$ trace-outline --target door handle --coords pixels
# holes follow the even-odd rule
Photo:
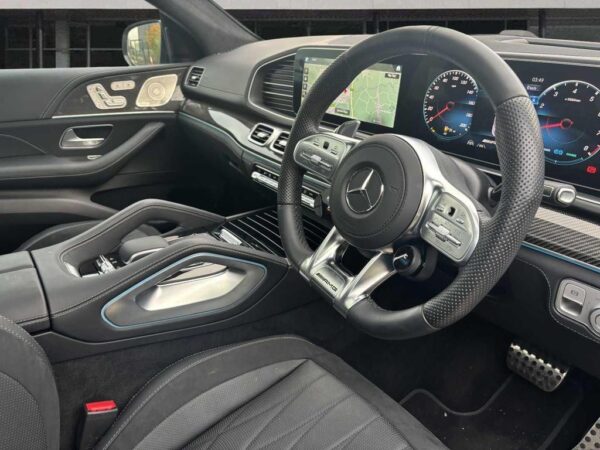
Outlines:
[[[112,125],[93,125],[91,126],[71,127],[64,131],[61,137],[59,145],[61,149],[67,150],[90,149],[94,149],[100,147],[105,141],[112,128]],[[97,129],[99,134],[104,134],[104,136],[93,136],[93,129]],[[81,137],[76,131],[86,135],[86,137]],[[91,136],[88,135],[92,132]],[[108,128],[108,133],[106,132]]]

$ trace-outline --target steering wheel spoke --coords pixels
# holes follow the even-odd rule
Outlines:
[[[344,315],[358,302],[369,297],[372,292],[386,280],[396,273],[391,252],[377,251],[357,275],[350,274],[341,267],[340,260],[349,244],[334,227],[314,254],[302,264],[301,271],[306,278],[332,301],[333,306]]]
[[[324,132],[308,136],[300,140],[296,145],[294,149],[294,161],[300,166],[310,171],[319,175],[325,179],[331,181],[341,161],[344,157],[359,141],[356,139],[331,132]]]

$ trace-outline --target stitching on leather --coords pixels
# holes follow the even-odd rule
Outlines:
[[[356,392],[332,374],[326,369],[321,366],[315,362],[323,370],[328,373],[333,377],[337,379],[343,385],[349,390],[353,392],[368,405],[377,413],[379,414],[382,419],[389,427],[393,429],[407,442],[409,446],[412,446],[411,442],[404,433],[393,424],[384,416],[381,413],[376,404],[373,403],[364,398],[363,396]]]
[[[548,290],[547,303],[548,308],[551,318],[559,325],[566,328],[582,337],[595,343],[600,343],[600,340],[590,335],[585,334],[576,328],[566,321],[564,323],[558,320],[553,309],[552,294],[553,291],[548,277],[544,270],[540,267],[534,264],[519,257],[518,260],[536,269],[541,272],[548,286]]]
[[[223,434],[228,433],[244,425],[252,420],[268,411],[278,407],[287,400],[287,397],[282,399],[276,403],[267,405],[265,408],[259,410],[248,417],[246,417],[240,422],[236,422],[241,414],[245,411],[246,407],[254,400],[267,391],[283,381],[305,364],[307,360],[304,361],[291,371],[291,372],[276,383],[268,387],[260,393],[251,399],[245,404],[240,406],[238,410],[234,412],[229,416],[224,419],[225,420],[229,419],[229,423],[219,432],[216,435],[210,442],[207,450],[211,448],[214,444]],[[296,394],[294,390],[291,395]]]
[[[278,336],[249,342],[240,344],[232,344],[218,350],[205,350],[181,359],[173,363],[150,379],[132,398],[123,410],[122,416],[125,417],[127,408],[136,397],[140,393],[154,380],[170,368],[184,360],[192,358],[206,352],[211,352],[211,354],[206,356],[187,365],[172,375],[148,395],[142,402],[119,427],[113,434],[107,443],[104,445],[103,450],[107,449],[141,409],[163,388],[173,380],[191,368],[214,357],[222,355],[238,348],[244,348],[249,346],[274,340],[291,339],[310,343],[304,339],[292,336]]]
[[[335,409],[340,405],[353,398],[357,395],[352,391],[340,399],[320,410],[318,414],[312,416],[300,425],[303,426],[316,419],[308,428],[298,437],[294,443],[290,448],[290,450],[296,448],[299,444],[309,432],[313,430],[317,425]],[[299,428],[300,426],[285,434],[287,435],[292,432]],[[263,448],[267,445],[262,445],[264,446],[260,448]],[[275,441],[270,442],[272,443],[280,439],[278,439]]]
[[[36,236],[23,243],[19,248],[22,251],[26,251],[33,246],[49,236],[56,233],[56,230],[64,231],[74,229],[78,227],[83,227],[83,223],[88,223],[90,228],[101,222],[99,221],[87,221],[85,222],[76,222],[69,224],[64,224],[57,227],[52,227],[40,233]],[[82,232],[88,231],[84,229]]]
[[[262,414],[280,405],[287,400],[287,397],[256,412],[252,415],[243,419],[241,422],[236,422],[241,414],[243,413],[251,402],[263,394],[268,390],[274,387],[278,384],[282,382],[307,362],[309,360],[305,359],[298,366],[276,383],[268,387],[227,416],[222,419],[221,423],[228,422],[220,432],[217,432],[215,436],[209,441],[203,441],[203,445],[209,444],[204,450],[209,450],[222,435],[236,429],[252,420]],[[202,442],[202,433],[188,443],[183,449],[196,448],[197,444]],[[217,423],[207,429],[206,432],[218,425]],[[296,390],[291,393],[294,394]]]
[[[364,430],[381,417],[380,415],[375,415],[375,416],[361,425],[361,426],[349,433],[344,437],[340,439],[329,447],[328,450],[338,448],[343,444],[343,447],[340,447],[343,449],[352,443],[362,432]]]
[[[294,448],[314,427],[320,423],[323,418],[327,416],[330,412],[338,406],[351,398],[357,395],[353,392],[349,392],[340,399],[337,399],[323,408],[315,412],[298,424],[284,432],[280,434],[255,450],[260,450],[282,439],[292,433],[309,424],[314,421],[308,428],[308,429],[303,432],[290,449]],[[269,423],[272,423],[272,419]]]
[[[299,397],[311,387],[326,376],[327,376],[327,373],[323,373],[313,380],[306,385],[287,400],[267,422],[260,429],[256,431],[255,435],[247,446],[249,449],[259,437],[264,430],[271,424],[275,417],[277,417],[281,414]]]
[[[142,206],[138,209],[134,209],[126,214],[116,222],[111,224],[112,227],[116,226],[133,217],[144,212],[149,209],[158,207],[165,210],[170,210],[172,211],[186,213],[197,216],[204,219],[212,219],[216,221],[220,216],[185,207],[180,207],[175,204],[171,204],[160,201],[145,201],[149,205]],[[92,239],[97,238],[113,230],[111,228],[103,228],[95,234],[76,243],[72,246],[67,248],[61,252],[60,256],[61,260],[66,253],[76,249],[83,245]],[[119,215],[120,213],[115,214]]]
[[[26,323],[26,322],[33,323],[44,320],[49,319],[49,316],[44,314],[45,315],[42,315],[30,318],[16,320],[15,323],[19,325]]]
[[[18,333],[11,329],[1,324],[0,325],[0,329],[12,335],[24,343],[29,347],[34,350],[36,354],[42,358],[43,360],[47,362],[47,358],[45,354],[39,345],[39,344],[35,343],[35,344]],[[0,320],[3,320],[17,327],[20,327],[16,323],[9,319],[3,316],[0,316]]]
[[[265,429],[267,427],[271,424],[275,417],[277,417],[303,393],[317,382],[326,376],[328,374],[322,374],[302,387],[298,390],[293,392],[291,396],[286,398],[279,402],[262,411],[264,413],[277,409],[276,413],[262,426],[250,443],[245,447],[249,448]],[[210,444],[207,450],[211,449],[223,434],[221,432]],[[242,424],[236,424],[236,426],[227,430],[229,432]],[[266,390],[270,389],[280,383],[277,383]],[[258,416],[258,414],[252,417]]]

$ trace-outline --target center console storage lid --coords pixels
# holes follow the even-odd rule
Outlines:
[[[35,332],[48,329],[50,325],[49,316],[44,295],[39,278],[31,257],[28,252],[24,251],[0,256],[0,315],[5,316],[23,327],[29,332]]]

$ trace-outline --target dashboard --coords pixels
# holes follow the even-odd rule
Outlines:
[[[563,353],[566,359],[577,357],[579,366],[600,376],[600,360],[588,356],[600,343],[600,318],[590,323],[587,311],[565,300],[566,285],[580,286],[595,303],[600,284],[600,104],[597,97],[600,86],[600,44],[496,35],[476,37],[502,56],[520,78],[537,110],[543,135],[546,158],[546,188],[554,189],[554,194],[545,197],[519,252],[504,281],[497,286],[480,309],[481,314],[513,333]],[[343,51],[367,37],[362,36],[315,36],[269,40],[246,45],[224,54],[209,56],[194,63],[184,78],[182,90],[186,98],[177,116],[182,129],[194,146],[216,161],[234,177],[242,176],[265,188],[258,190],[275,202],[283,153],[299,107],[323,70]],[[381,62],[365,71],[333,102],[322,121],[323,131],[333,131],[335,127],[354,118],[362,122],[355,138],[361,139],[376,133],[397,133],[421,139],[446,153],[471,163],[496,181],[501,181],[495,145],[494,126],[495,114],[484,88],[477,79],[444,59],[422,54],[409,54]],[[309,216],[328,222],[330,184],[317,173],[308,172],[304,175],[301,200]],[[558,202],[558,194],[565,189],[573,193],[569,204]],[[256,232],[267,233],[259,224],[252,224]]]
[[[446,152],[491,168],[499,168],[495,140],[495,113],[483,87],[469,74],[440,58],[426,55],[405,55],[376,65],[362,72],[329,108],[325,120],[335,124],[352,119],[360,120],[366,133],[382,133],[391,132],[417,137]],[[523,83],[537,111],[543,135],[547,177],[556,181],[568,183],[588,192],[600,191],[600,74],[597,67],[546,62],[514,60],[506,60]],[[294,109],[298,109],[307,92],[327,66],[340,54],[341,49],[303,48],[297,52],[294,61]]]

